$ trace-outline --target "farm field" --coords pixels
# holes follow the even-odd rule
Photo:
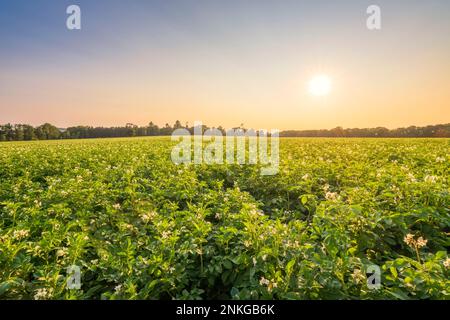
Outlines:
[[[280,140],[280,169],[276,176],[261,176],[257,165],[174,165],[170,158],[173,142],[168,138],[127,138],[121,139],[78,140],[0,143],[0,299],[450,299],[450,261],[448,257],[450,214],[450,139],[320,139],[286,138]],[[69,290],[66,285],[68,266],[80,266],[82,288]],[[381,268],[381,287],[377,289],[367,287],[366,269],[373,264]]]

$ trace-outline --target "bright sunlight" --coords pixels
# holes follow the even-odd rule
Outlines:
[[[309,90],[312,95],[317,96],[327,96],[331,91],[331,80],[329,76],[325,75],[318,75],[314,77],[313,77],[309,83]]]

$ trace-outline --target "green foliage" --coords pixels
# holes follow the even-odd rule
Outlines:
[[[85,140],[9,143],[0,145],[0,298],[5,299],[413,299],[449,299],[449,262],[447,254],[450,210],[449,167],[449,140],[281,139],[280,172],[275,176],[261,176],[257,165],[174,165],[169,158],[173,143],[167,138],[135,138],[131,139]],[[372,291],[367,287],[365,269],[372,264],[380,265],[382,272],[381,289]],[[82,290],[70,290],[66,288],[67,267],[78,264],[82,273]],[[410,246],[403,240],[407,234],[419,235],[429,241],[419,249]]]
[[[35,128],[29,125],[21,124],[8,124],[0,125],[0,142],[5,141],[49,140],[56,139],[71,139],[125,137],[148,136],[170,136],[177,129],[184,128],[194,135],[194,126],[189,127],[187,122],[184,126],[177,119],[172,127],[167,123],[162,128],[152,122],[145,126],[139,126],[129,123],[121,127],[103,127],[81,126],[70,127],[65,129],[59,129],[52,125],[47,123]],[[344,129],[339,127],[329,130],[307,130],[303,131],[293,130],[279,132],[281,137],[347,137],[384,138],[388,137],[431,138],[450,138],[450,124],[440,124],[423,127],[417,127],[413,126],[405,128],[400,128],[391,130],[381,127],[375,128],[353,129]],[[224,136],[227,132],[221,125],[217,128]],[[201,129],[203,132],[210,128],[203,124]],[[240,125],[239,129],[247,130]]]

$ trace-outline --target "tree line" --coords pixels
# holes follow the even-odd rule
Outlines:
[[[340,127],[328,130],[290,130],[281,132],[279,136],[288,137],[360,137],[375,138],[379,137],[406,138],[450,138],[450,123],[448,124],[444,124],[424,126],[424,127],[411,126],[403,128],[392,129],[392,130],[383,127],[371,128],[349,128],[345,129]]]
[[[165,126],[160,127],[152,122],[145,126],[139,126],[129,123],[122,127],[106,127],[76,126],[62,129],[48,123],[35,127],[25,124],[10,124],[0,125],[0,141],[19,141],[42,140],[67,139],[99,138],[122,137],[153,136],[170,136],[174,130],[184,128],[193,134],[195,128],[187,123],[183,125],[177,120],[172,126],[166,123]],[[450,124],[441,124],[422,127],[411,126],[409,127],[390,130],[383,127],[358,129],[360,128],[350,128],[346,129],[339,127],[328,130],[289,130],[280,132],[280,137],[385,137],[443,137],[450,138]],[[246,130],[242,123],[240,126],[232,129],[241,129]],[[220,126],[216,128],[225,134],[225,129]],[[205,125],[203,125],[202,132],[210,128]]]

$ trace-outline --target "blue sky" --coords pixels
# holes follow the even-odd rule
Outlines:
[[[233,126],[242,122],[255,126],[283,128],[309,128],[343,126],[395,126],[432,123],[449,118],[450,1],[386,0],[311,1],[239,0],[224,1],[204,0],[127,1],[109,0],[84,1],[18,0],[10,1],[0,0],[0,122],[25,122],[35,124],[49,121],[61,126],[76,124],[113,125],[131,122],[142,124],[152,120],[158,123],[172,122],[177,119]],[[317,73],[327,73],[333,79],[334,93],[324,101],[316,101],[303,92],[305,82]],[[365,10],[369,4],[378,4],[382,10],[382,31],[373,32],[367,31]],[[80,5],[82,12],[82,31],[66,30],[66,7],[71,4]]]

